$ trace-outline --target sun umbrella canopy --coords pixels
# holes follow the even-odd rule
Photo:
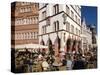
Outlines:
[[[21,45],[17,45],[16,44],[15,49],[19,49],[28,48],[34,49],[39,48],[48,48],[48,46],[45,46],[37,44],[25,44]]]

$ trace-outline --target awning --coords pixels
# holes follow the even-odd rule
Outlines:
[[[44,48],[48,48],[48,46],[45,46],[37,44],[24,44],[22,45],[15,45],[15,49],[20,49],[27,48],[31,49]]]

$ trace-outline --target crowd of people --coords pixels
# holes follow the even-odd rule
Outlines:
[[[97,55],[94,53],[90,51],[89,51],[85,53],[84,52],[84,56],[82,53],[65,53],[65,55],[55,55],[57,56],[49,54],[48,54],[44,51],[40,52],[42,51],[39,50],[35,52],[30,52],[27,50],[22,52],[18,51],[15,51],[15,71],[18,73],[32,72],[36,72],[49,71],[53,71],[66,70],[70,70],[85,69],[89,69],[96,68],[97,66]]]

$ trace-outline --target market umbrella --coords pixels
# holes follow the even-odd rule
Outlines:
[[[37,44],[25,44],[21,45],[17,45],[16,44],[15,49],[19,49],[28,48],[34,49],[43,48],[47,48],[49,47]]]
[[[71,44],[71,39],[69,37],[68,40],[66,42],[66,46],[67,48],[66,47],[67,52],[69,52]]]
[[[60,51],[60,43],[61,41],[58,35],[58,33],[54,43],[55,47],[55,53],[56,51],[55,55],[58,55]]]
[[[72,51],[76,51],[76,48],[77,40],[73,40],[73,44]]]
[[[49,54],[52,55],[53,53],[52,42],[49,36],[47,43],[49,51]]]
[[[82,43],[79,39],[78,44],[78,52],[81,53],[82,53],[81,45]]]

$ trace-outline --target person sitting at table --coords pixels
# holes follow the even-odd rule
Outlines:
[[[63,65],[58,55],[57,57],[56,55],[55,60],[53,64],[54,69],[55,71],[59,71],[59,67]]]
[[[49,65],[45,58],[44,57],[42,64],[43,71],[47,71],[49,67]]]

